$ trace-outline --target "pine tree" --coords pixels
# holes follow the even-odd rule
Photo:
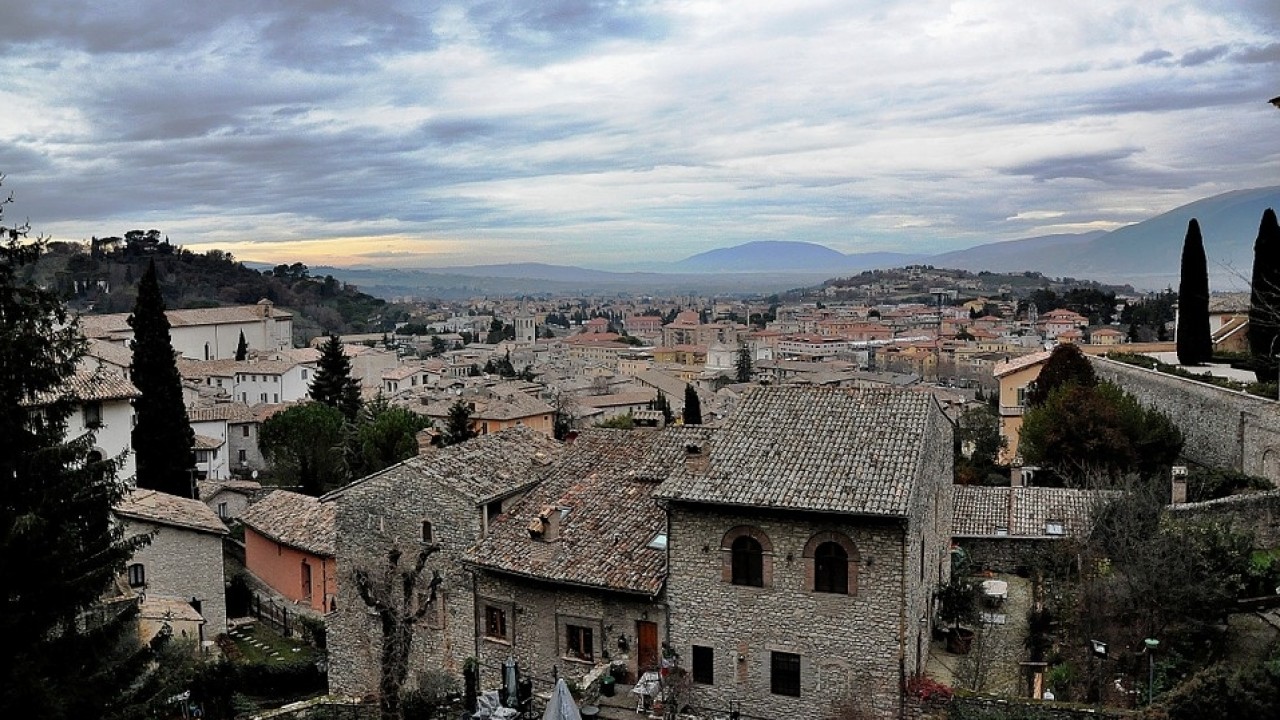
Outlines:
[[[735,364],[736,381],[740,383],[751,382],[753,375],[753,366],[752,357],[750,349],[746,343],[740,343]]]
[[[682,412],[683,425],[702,425],[702,419],[700,399],[694,387],[690,384],[686,384],[685,391],[684,406]]]
[[[239,362],[245,361],[248,356],[248,345],[243,331],[240,330],[238,344],[235,353],[235,360]]]
[[[477,434],[473,428],[471,419],[472,411],[471,406],[459,398],[449,409],[445,427],[441,436],[441,443],[446,446],[457,444],[472,438]]]
[[[354,421],[360,409],[359,385],[351,374],[351,364],[344,352],[341,343],[336,335],[331,334],[321,349],[317,372],[310,387],[310,396],[315,400],[339,409],[348,421]]]
[[[132,379],[142,396],[135,400],[136,420],[132,433],[132,446],[135,452],[138,486],[185,497],[193,497],[192,472],[195,466],[193,433],[185,410],[181,382],[154,263],[152,260],[140,282],[135,307],[128,321],[134,332],[132,342]]]
[[[1280,229],[1274,209],[1268,208],[1263,215],[1254,249],[1254,255],[1248,337],[1258,382],[1277,382],[1276,338],[1280,336]]]
[[[1060,387],[1070,384],[1087,387],[1095,387],[1098,382],[1091,363],[1074,343],[1066,343],[1057,346],[1049,356],[1034,383],[1027,393],[1026,402],[1027,407],[1036,407],[1045,403],[1052,392]]]
[[[1209,289],[1206,258],[1200,229],[1197,220],[1193,218],[1189,223],[1181,258],[1181,275],[1179,289],[1179,318],[1176,341],[1176,346],[1179,362],[1184,365],[1199,365],[1212,358],[1212,344],[1209,326]]]
[[[137,548],[145,540],[124,538],[122,528],[111,520],[111,511],[128,487],[116,477],[118,458],[101,458],[93,453],[93,435],[66,438],[67,420],[77,404],[75,398],[59,390],[73,374],[85,346],[79,331],[55,293],[19,280],[22,268],[35,262],[43,250],[42,241],[26,242],[26,227],[0,227],[0,414],[0,434],[5,448],[0,455],[0,639],[0,717],[82,718],[119,716],[122,708],[135,704],[148,683],[138,681],[152,655],[134,641],[130,613],[101,612],[99,623],[82,622]]]

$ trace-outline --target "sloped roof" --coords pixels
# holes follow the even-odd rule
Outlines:
[[[250,497],[262,491],[262,487],[259,482],[246,480],[206,480],[197,482],[200,499],[206,502],[222,491],[238,493]]]
[[[66,379],[57,388],[38,394],[28,402],[23,402],[24,406],[48,404],[59,398],[71,398],[78,401],[95,402],[110,400],[125,400],[140,397],[141,393],[130,381],[112,372],[102,372],[95,370],[78,370]]]
[[[994,487],[966,485],[954,487],[953,535],[961,537],[982,537],[1007,535],[1013,537],[1055,537],[1047,532],[1047,525],[1050,521],[1061,524],[1065,535],[1079,537],[1088,533],[1091,514],[1098,504],[1118,494],[1114,491],[1102,491],[1047,487]]]
[[[319,498],[282,490],[275,490],[260,500],[249,505],[239,518],[243,524],[272,540],[307,552],[317,556],[332,557],[336,556],[336,505],[321,502]]]
[[[238,402],[220,402],[209,406],[192,408],[188,410],[188,417],[190,422],[204,422],[225,421],[229,423],[249,423],[257,421],[254,412],[246,404]]]
[[[443,487],[462,494],[478,506],[521,490],[537,482],[538,470],[548,465],[565,448],[562,444],[526,426],[517,426],[441,449],[428,455],[416,456],[323,496],[326,501],[368,485],[394,487],[396,492],[424,491],[437,492]]]
[[[993,375],[998,378],[1003,376],[1045,361],[1050,357],[1052,351],[1040,351],[1025,355],[997,364],[993,370]]]
[[[691,466],[677,472],[659,488],[658,497],[679,501],[727,505],[901,517],[907,515],[910,491],[922,469],[920,461],[926,445],[940,440],[926,435],[931,413],[938,407],[930,394],[906,390],[811,387],[757,388],[746,395],[701,451],[709,454],[704,470]]]
[[[263,320],[264,306],[260,303],[255,305],[211,308],[169,310],[165,313],[171,327],[193,326],[217,324],[258,322]],[[132,333],[127,321],[130,313],[113,313],[83,315],[79,317],[81,327],[86,337],[105,337],[115,333]],[[271,318],[276,319],[291,318],[293,314],[271,306]]]
[[[128,518],[134,518],[149,522],[222,535],[228,532],[223,522],[209,507],[199,500],[177,496],[147,489],[134,489],[121,500],[114,509],[116,514]]]
[[[653,454],[677,462],[683,452],[679,434],[596,429],[583,432],[547,475],[542,483],[490,526],[490,533],[466,555],[465,562],[492,570],[551,581],[655,596],[660,592],[666,575],[666,550],[647,547],[666,526],[665,514],[653,499],[654,480],[641,477],[637,469],[647,463],[653,465]],[[555,512],[568,507],[560,522],[555,540],[532,539],[528,527],[544,512]]]

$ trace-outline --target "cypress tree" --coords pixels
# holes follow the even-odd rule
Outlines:
[[[747,344],[744,342],[739,344],[738,352],[735,362],[735,378],[738,383],[746,383],[752,380],[754,370],[751,351]]]
[[[1263,214],[1254,249],[1254,255],[1248,337],[1256,375],[1259,382],[1273,382],[1277,380],[1276,339],[1280,333],[1280,228],[1277,224],[1277,217],[1273,209],[1269,208]]]
[[[360,393],[358,384],[351,375],[351,364],[342,349],[342,345],[336,335],[331,334],[322,348],[317,371],[310,387],[310,396],[315,400],[339,409],[348,421],[354,421],[360,409]]]
[[[248,355],[248,343],[242,330],[239,334],[238,344],[235,353],[235,360],[239,362],[246,360]]]
[[[1189,222],[1181,257],[1181,273],[1179,289],[1179,317],[1176,345],[1179,362],[1184,365],[1199,365],[1212,358],[1212,342],[1209,327],[1209,289],[1206,258],[1200,228],[1197,220],[1193,218]]]
[[[119,717],[125,707],[138,704],[150,683],[140,682],[151,656],[148,648],[137,645],[131,610],[120,614],[97,602],[144,539],[124,539],[123,529],[111,520],[111,511],[128,487],[116,477],[118,458],[102,458],[93,453],[93,434],[66,438],[67,422],[78,403],[65,389],[85,348],[79,330],[55,293],[19,279],[24,267],[36,263],[44,243],[25,241],[26,227],[0,227],[0,405],[0,435],[5,445],[0,457],[0,650],[0,718],[62,718]],[[101,609],[95,624],[82,621],[93,608]]]
[[[682,413],[683,424],[688,425],[702,425],[702,417],[700,403],[700,399],[696,391],[691,384],[686,384],[684,402]]]
[[[138,486],[185,497],[193,497],[192,472],[195,467],[194,436],[184,406],[181,382],[155,266],[153,259],[140,282],[134,310],[127,320],[134,332],[132,342],[132,380],[142,395],[135,400],[136,422],[132,432],[132,444],[135,454]]]

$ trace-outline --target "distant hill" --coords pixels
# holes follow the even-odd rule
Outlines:
[[[972,271],[1015,272],[1030,270],[1044,270],[1044,266],[1058,266],[1081,246],[1106,235],[1105,230],[1079,234],[1056,234],[980,245],[965,249],[930,256],[926,262],[936,267],[959,269]]]
[[[721,248],[697,254],[670,265],[669,270],[673,272],[816,272],[820,273],[849,272],[908,264],[920,257],[903,253],[863,253],[847,255],[817,243],[790,241],[754,241],[726,248]]]

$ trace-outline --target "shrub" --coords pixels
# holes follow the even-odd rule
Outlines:
[[[932,678],[922,675],[913,675],[907,679],[905,691],[909,696],[930,701],[946,701],[952,699],[954,692],[950,687]]]

